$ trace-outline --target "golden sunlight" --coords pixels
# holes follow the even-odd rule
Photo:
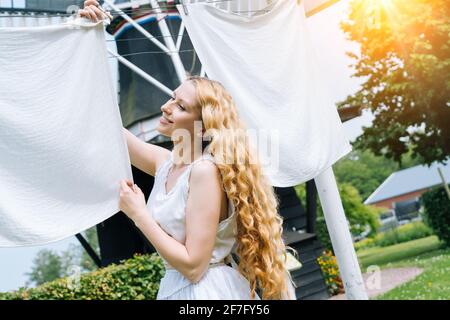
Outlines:
[[[398,6],[402,6],[403,0],[361,0],[360,3],[364,9],[361,13],[367,21],[368,25],[370,25],[376,29],[384,28],[388,28],[390,29],[395,28],[399,18]]]
[[[386,9],[392,8],[393,1],[391,0],[379,0],[381,6],[382,6]]]

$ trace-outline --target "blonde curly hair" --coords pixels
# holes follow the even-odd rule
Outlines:
[[[204,138],[210,141],[202,147],[214,157],[222,178],[222,183],[228,198],[232,201],[235,207],[237,227],[236,252],[239,257],[239,270],[245,278],[249,281],[251,289],[251,298],[254,299],[257,287],[262,291],[262,299],[296,299],[288,294],[288,281],[292,281],[290,274],[286,268],[287,254],[287,249],[292,250],[295,256],[295,250],[286,246],[282,237],[283,225],[283,219],[278,213],[279,200],[264,174],[256,152],[249,144],[245,126],[238,116],[237,110],[232,98],[220,82],[197,76],[191,76],[186,79],[192,82],[196,89],[196,96],[197,106],[202,118],[202,125],[205,132]],[[223,156],[227,157],[225,162]]]

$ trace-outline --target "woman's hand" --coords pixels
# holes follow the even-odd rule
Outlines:
[[[95,22],[105,19],[107,15],[112,21],[113,18],[111,14],[100,9],[101,8],[97,0],[87,0],[85,1],[84,2],[84,8],[79,10],[78,12],[81,17],[85,17]]]
[[[129,218],[135,222],[145,215],[151,215],[148,211],[145,198],[143,193],[139,187],[131,181],[127,180],[122,180],[120,183],[120,192],[119,209],[126,214]]]

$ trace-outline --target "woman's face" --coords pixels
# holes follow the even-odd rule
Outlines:
[[[190,132],[191,137],[194,137],[194,121],[201,121],[201,116],[199,108],[196,107],[197,102],[195,98],[195,85],[190,81],[185,81],[173,92],[173,96],[161,107],[162,114],[157,129],[162,135],[171,137],[173,132],[178,129],[184,129]]]

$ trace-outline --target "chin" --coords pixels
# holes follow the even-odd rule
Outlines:
[[[170,135],[167,131],[166,133],[167,130],[163,130],[165,129],[160,127],[162,126],[158,126],[156,129],[157,132],[164,136],[169,137],[170,137]]]

